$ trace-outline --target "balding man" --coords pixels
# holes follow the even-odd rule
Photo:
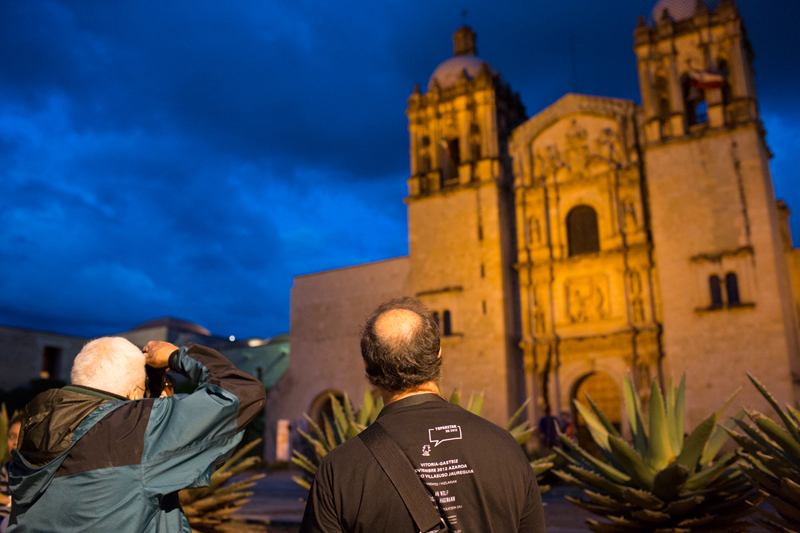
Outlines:
[[[218,352],[198,345],[180,348],[167,342],[149,342],[143,352],[124,338],[105,337],[89,342],[76,357],[71,374],[72,385],[39,394],[24,410],[18,449],[14,452],[9,477],[12,499],[9,533],[36,532],[187,532],[191,530],[178,501],[177,490],[207,485],[215,464],[229,454],[241,439],[244,426],[264,407],[265,393],[262,383],[237,369]],[[152,398],[144,399],[147,390],[145,365],[177,371],[199,385],[194,393],[158,398],[159,390],[152,391]]]
[[[507,431],[444,400],[440,395],[437,383],[440,375],[441,357],[438,325],[430,312],[415,298],[401,298],[384,303],[368,318],[361,334],[361,349],[368,381],[379,390],[385,405],[376,422],[407,456],[434,502],[449,531],[467,533],[545,532],[541,498],[534,474],[521,448]],[[313,482],[300,533],[383,532],[414,532],[419,531],[400,495],[362,439],[354,438],[337,447],[324,458]]]

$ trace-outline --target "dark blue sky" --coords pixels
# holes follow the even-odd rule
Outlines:
[[[424,88],[435,66],[452,55],[451,34],[462,23],[462,8],[478,35],[478,51],[520,94],[530,116],[573,89],[569,42],[575,40],[579,92],[639,100],[631,36],[639,14],[649,14],[655,0],[598,0],[481,2],[477,0],[318,2],[300,0],[152,1],[77,1],[8,0],[0,3],[0,324],[89,336],[122,331],[153,318],[173,316],[199,323],[218,335],[269,336],[289,330],[289,294],[295,275],[407,254],[405,196],[408,167],[406,100],[416,82]],[[776,193],[798,211],[792,227],[800,237],[800,192],[795,184],[800,150],[800,3],[796,0],[741,0],[739,4],[756,54],[755,65],[762,115],[768,134]]]

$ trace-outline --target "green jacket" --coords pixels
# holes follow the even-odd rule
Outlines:
[[[12,498],[12,509],[8,533],[132,532],[190,532],[188,522],[178,502],[177,491],[184,488],[207,486],[216,463],[230,454],[241,439],[241,429],[264,408],[265,390],[258,380],[238,370],[223,356],[211,349],[196,345],[176,351],[170,358],[170,367],[200,385],[193,394],[132,401],[100,391],[74,386],[51,390],[38,395],[26,408],[19,449],[13,453],[9,482]]]

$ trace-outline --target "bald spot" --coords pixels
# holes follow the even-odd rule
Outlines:
[[[393,309],[381,314],[375,323],[374,328],[375,334],[382,342],[396,348],[400,344],[410,342],[415,332],[419,331],[422,326],[422,318],[416,313],[412,311],[404,309]]]

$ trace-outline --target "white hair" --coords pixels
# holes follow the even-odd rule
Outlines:
[[[126,339],[119,337],[103,337],[91,341],[85,345],[79,354],[75,358],[71,372],[71,380],[74,385],[84,386],[113,393],[122,396],[127,396],[130,390],[135,387],[144,387],[145,379],[145,356],[140,349]]]

